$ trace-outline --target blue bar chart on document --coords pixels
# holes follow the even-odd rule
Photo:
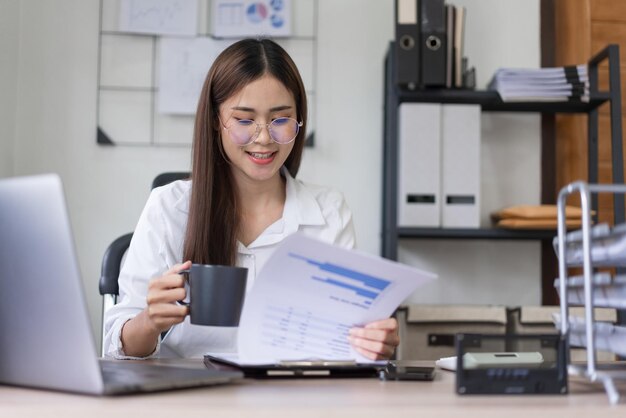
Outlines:
[[[299,235],[294,235],[283,242],[270,258],[258,276],[251,292],[247,297],[240,323],[239,336],[239,360],[255,361],[277,361],[311,359],[368,361],[352,349],[347,338],[350,328],[389,317],[401,302],[419,286],[432,280],[437,276],[366,253],[341,248]]]
[[[290,257],[302,260],[309,264],[319,268],[319,273],[313,272],[310,279],[322,282],[340,289],[345,289],[344,293],[340,291],[330,293],[329,297],[333,300],[361,307],[367,309],[372,303],[392,282],[388,280],[343,267],[339,265],[318,261],[293,253],[289,253]]]
[[[310,309],[302,310],[290,305],[288,308],[268,307],[266,318],[268,325],[273,324],[276,331],[266,335],[265,342],[274,346],[283,346],[288,345],[300,351],[306,347],[320,358],[350,358],[350,348],[347,338],[351,324],[336,321],[328,317],[315,317]],[[335,264],[315,260],[298,254],[290,253],[289,256],[293,259],[302,261],[303,265],[299,269],[308,276],[313,284],[321,283],[327,285],[315,290],[319,294],[326,293],[326,297],[331,301],[356,308],[368,309],[385,288],[393,283],[389,280],[376,277]],[[323,344],[318,343],[322,340],[326,340]]]

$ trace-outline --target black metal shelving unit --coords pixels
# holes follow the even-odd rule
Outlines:
[[[619,49],[617,45],[609,45],[589,60],[590,102],[503,102],[495,91],[477,91],[454,89],[436,89],[409,91],[400,89],[393,78],[394,72],[393,41],[389,48],[385,64],[385,82],[383,168],[382,247],[382,256],[397,261],[398,239],[476,239],[531,240],[550,241],[556,235],[556,231],[548,230],[512,230],[493,228],[464,229],[424,228],[397,227],[398,183],[398,107],[401,103],[412,102],[450,103],[459,104],[480,104],[482,111],[499,112],[572,113],[588,113],[588,131],[589,183],[597,183],[598,175],[598,106],[610,102],[612,163],[613,182],[620,184],[624,183],[622,141]],[[608,60],[610,91],[598,91],[598,65]],[[614,199],[615,223],[624,222],[624,196],[615,194]],[[597,197],[592,202],[592,207],[597,210]]]
[[[514,230],[494,228],[484,228],[480,229],[466,228],[427,228],[405,227],[398,227],[397,232],[399,238],[419,238],[462,239],[510,239],[523,240],[552,239],[556,232],[549,230]]]

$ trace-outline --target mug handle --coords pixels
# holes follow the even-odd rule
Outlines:
[[[183,275],[184,275],[186,281],[188,282],[190,281],[189,272],[190,274],[190,269],[186,269],[179,272],[177,273]],[[178,300],[180,301],[175,302],[179,305],[190,307],[190,303],[182,300]]]

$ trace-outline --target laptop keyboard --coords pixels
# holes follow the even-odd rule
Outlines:
[[[104,382],[106,387],[123,387],[144,390],[155,390],[180,387],[201,386],[201,385],[225,383],[236,377],[236,373],[218,372],[205,369],[198,369],[165,365],[119,361],[101,361],[100,363]]]
[[[149,368],[143,367],[137,367],[145,365],[121,362],[120,363],[108,361],[101,362],[102,375],[105,382],[125,382],[164,377],[163,372],[156,368],[156,366],[149,366]]]

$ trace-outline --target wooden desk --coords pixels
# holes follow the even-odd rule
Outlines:
[[[366,417],[432,417],[527,418],[626,417],[626,401],[615,407],[610,405],[601,385],[576,380],[570,382],[570,394],[549,396],[459,396],[454,393],[454,376],[451,372],[439,371],[435,382],[383,382],[376,379],[245,380],[235,384],[195,389],[117,397],[94,397],[28,389],[0,386],[0,418],[15,418],[27,417],[134,418],[146,416],[153,418],[226,417],[321,417],[325,418]],[[200,362],[188,362],[189,367],[202,367]],[[626,393],[623,386],[621,394]]]

